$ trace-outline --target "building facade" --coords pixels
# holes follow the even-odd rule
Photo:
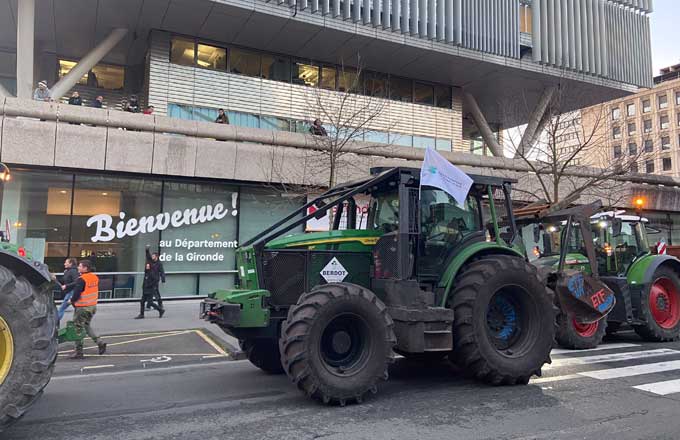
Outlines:
[[[365,175],[371,165],[418,165],[425,148],[436,148],[456,163],[482,173],[527,173],[520,163],[482,155],[498,154],[501,130],[541,117],[541,102],[551,89],[565,83],[575,96],[569,111],[633,93],[652,84],[649,39],[650,0],[380,0],[295,0],[243,2],[239,0],[90,1],[86,0],[0,1],[0,88],[1,104],[0,159],[12,168],[12,178],[2,189],[0,220],[11,241],[23,246],[58,272],[65,257],[93,258],[112,298],[138,295],[145,246],[160,250],[169,281],[161,288],[164,295],[200,295],[233,282],[233,250],[238,244],[304,200],[281,189],[282,184],[297,183],[294,172],[308,165],[308,152],[321,148],[308,133],[310,121],[319,118],[331,136],[343,136],[342,111],[364,115],[360,138],[352,138],[349,160],[357,169],[340,170],[340,180]],[[29,101],[39,80],[48,81],[53,102]],[[136,94],[142,107],[153,106],[153,115],[123,112]],[[214,124],[219,109],[226,110],[229,126]],[[74,90],[82,96],[82,107],[66,104]],[[97,96],[103,96],[103,109],[90,108]]]

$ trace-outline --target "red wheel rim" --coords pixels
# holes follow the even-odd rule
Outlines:
[[[658,278],[652,285],[650,289],[649,300],[649,305],[652,317],[661,328],[668,329],[674,328],[680,321],[680,299],[677,288],[669,278]]]
[[[587,338],[588,337],[592,337],[597,332],[599,325],[599,321],[592,323],[583,323],[579,322],[574,318],[572,318],[572,324],[575,331],[579,336]]]

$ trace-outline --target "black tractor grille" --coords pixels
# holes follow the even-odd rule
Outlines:
[[[262,261],[263,277],[265,284],[265,288],[271,292],[271,303],[275,305],[286,305],[295,304],[298,298],[305,290],[305,264],[306,256],[304,252],[286,251],[264,251]]]

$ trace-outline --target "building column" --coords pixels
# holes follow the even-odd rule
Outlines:
[[[544,89],[538,102],[529,117],[528,123],[516,152],[514,156],[516,158],[525,157],[530,151],[536,138],[540,134],[539,129],[545,126],[545,118],[547,109],[551,102],[554,95],[557,90],[557,86],[551,86]]]
[[[98,63],[124,38],[128,31],[126,28],[116,28],[102,41],[73,67],[70,72],[57,82],[51,90],[51,96],[53,100],[57,101],[73,87],[86,74]]]
[[[34,84],[34,47],[35,35],[34,31],[35,21],[35,0],[18,0],[17,27],[16,81],[17,83],[17,97],[21,98],[30,99],[32,96]]]
[[[480,132],[483,139],[487,146],[494,156],[500,157],[504,157],[503,148],[498,141],[480,109],[475,98],[470,93],[464,92],[464,97],[466,106]]]
[[[0,97],[11,97],[13,96],[1,83],[0,86]]]

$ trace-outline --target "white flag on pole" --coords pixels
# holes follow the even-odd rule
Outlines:
[[[457,167],[452,164],[440,154],[434,150],[428,148],[425,153],[425,157],[421,171],[420,185],[432,186],[440,189],[450,194],[462,207],[473,182],[469,176]]]

